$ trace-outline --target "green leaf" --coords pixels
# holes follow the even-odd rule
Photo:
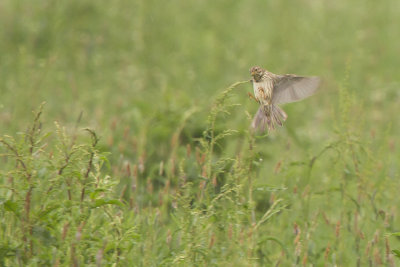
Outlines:
[[[55,210],[59,208],[60,208],[61,205],[59,204],[52,204],[54,205],[50,205],[46,207],[44,207],[46,208],[39,213],[39,218],[43,219],[44,218],[50,213]]]
[[[105,192],[105,189],[99,188],[101,189],[96,189],[92,192],[89,194],[91,195],[89,195],[92,200],[96,199],[100,193]]]
[[[125,205],[120,201],[116,199],[107,200],[103,199],[98,199],[93,203],[92,207],[95,208],[109,204],[114,205],[116,205],[122,207]]]
[[[5,210],[8,211],[15,213],[16,215],[20,214],[18,212],[18,206],[17,202],[9,200],[8,200],[3,203],[3,205]]]
[[[394,249],[396,250],[392,250],[392,252],[396,257],[400,258],[400,250]]]

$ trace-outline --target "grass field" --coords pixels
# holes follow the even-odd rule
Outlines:
[[[380,1],[287,1],[140,1],[92,1],[88,0],[44,1],[2,0],[0,4],[0,189],[0,266],[396,266],[400,264],[400,183],[399,169],[400,101],[399,48],[400,2],[395,0]],[[320,76],[323,80],[318,94],[304,101],[283,106],[289,117],[284,126],[271,134],[253,135],[249,129],[251,118],[259,107],[246,96],[251,90],[249,67],[259,65],[275,73],[291,73]]]

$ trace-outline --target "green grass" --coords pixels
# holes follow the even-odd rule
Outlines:
[[[399,173],[398,137],[400,133],[400,123],[397,118],[400,82],[398,78],[400,2],[392,0],[382,2],[370,1],[177,1],[41,1],[3,0],[0,5],[0,121],[0,266],[200,266],[395,266],[399,264]],[[252,89],[250,83],[239,83],[249,79],[249,67],[259,64],[272,72],[322,76],[323,83],[318,94],[304,101],[283,106],[289,116],[284,127],[268,135],[252,135],[248,126],[258,106],[246,96]]]

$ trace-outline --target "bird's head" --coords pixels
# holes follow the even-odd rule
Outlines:
[[[261,80],[263,73],[264,72],[262,68],[257,66],[255,66],[250,69],[250,73],[254,80],[257,82]]]

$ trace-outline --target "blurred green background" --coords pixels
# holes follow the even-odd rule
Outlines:
[[[0,7],[1,27],[0,60],[1,75],[0,84],[0,132],[8,134],[23,130],[30,118],[32,110],[46,100],[45,120],[50,126],[55,120],[67,125],[74,125],[82,111],[83,116],[79,125],[92,127],[98,131],[107,150],[112,151],[116,160],[122,155],[132,159],[146,151],[147,156],[159,159],[169,155],[169,139],[181,124],[186,112],[195,111],[181,135],[185,142],[191,142],[192,138],[201,136],[212,100],[218,93],[232,83],[249,79],[250,66],[259,65],[275,73],[294,73],[302,75],[320,75],[323,80],[320,93],[304,102],[284,106],[289,118],[285,126],[269,139],[260,142],[265,153],[281,148],[283,144],[294,143],[296,148],[319,151],[323,142],[330,138],[337,122],[338,91],[341,86],[346,86],[354,97],[362,106],[358,113],[350,114],[359,117],[364,123],[359,126],[367,134],[372,130],[379,139],[387,129],[393,138],[399,134],[400,125],[397,119],[399,92],[398,63],[400,59],[398,48],[400,37],[397,33],[399,22],[400,3],[393,1],[376,2],[372,1],[216,1],[212,2],[198,1],[34,1],[13,1],[3,0]],[[258,106],[247,98],[247,92],[253,91],[250,84],[234,90],[234,102],[241,104],[222,127],[245,131],[249,124],[245,112],[255,113]]]
[[[256,64],[278,74],[291,73],[322,76],[323,83],[318,94],[302,102],[291,104],[284,107],[289,117],[284,126],[270,135],[257,138],[257,153],[261,161],[256,183],[288,188],[280,197],[293,201],[293,210],[269,229],[278,235],[305,218],[295,212],[304,208],[293,196],[293,190],[312,190],[315,209],[325,209],[336,223],[339,212],[347,214],[342,205],[347,205],[324,191],[339,185],[343,166],[334,163],[335,153],[315,164],[311,178],[304,180],[301,165],[321,152],[326,146],[339,139],[343,132],[354,134],[368,152],[364,159],[366,176],[362,184],[356,182],[348,191],[362,187],[366,195],[374,190],[382,209],[393,215],[393,225],[399,222],[398,215],[398,137],[400,133],[400,122],[398,118],[400,93],[399,50],[400,1],[393,0],[383,1],[315,1],[311,0],[291,1],[156,1],[90,0],[44,1],[1,0],[0,8],[0,133],[12,135],[25,130],[32,117],[31,112],[45,100],[44,119],[46,128],[54,128],[52,122],[57,121],[72,130],[82,112],[78,127],[92,127],[101,138],[102,149],[110,152],[111,173],[124,184],[124,171],[127,163],[144,165],[146,179],[151,179],[163,161],[167,166],[171,159],[171,150],[178,146],[179,155],[184,155],[187,145],[196,146],[196,139],[202,136],[210,109],[216,96],[232,83],[250,79],[248,69]],[[253,114],[259,107],[246,96],[252,90],[251,83],[234,88],[230,100],[238,105],[216,126],[217,130],[232,129],[238,132],[220,143],[218,153],[233,158],[246,136],[250,121],[246,112]],[[380,222],[366,220],[365,246],[378,228],[381,233],[399,231],[396,227],[388,229]],[[367,208],[359,214],[370,212],[370,202],[367,196],[361,206]],[[259,192],[255,197],[261,207],[266,196]],[[292,246],[293,240],[288,237],[285,242]],[[156,194],[142,197],[158,199]],[[166,182],[157,177],[157,184]],[[324,249],[328,242],[322,241]]]
[[[316,128],[323,133],[325,127],[331,125],[332,110],[337,98],[337,87],[345,78],[347,67],[349,77],[347,81],[350,89],[366,106],[365,112],[373,114],[370,125],[389,123],[390,116],[384,116],[385,109],[391,109],[397,94],[398,77],[396,65],[399,61],[397,32],[399,5],[398,1],[386,1],[379,3],[372,1],[296,1],[216,1],[212,2],[198,1],[107,1],[13,1],[3,0],[1,6],[1,97],[2,131],[13,131],[25,123],[27,114],[43,101],[47,101],[47,118],[68,122],[74,121],[83,110],[85,123],[101,128],[105,134],[112,120],[118,120],[118,128],[131,127],[136,132],[145,124],[162,117],[155,126],[164,138],[185,110],[195,107],[201,109],[195,124],[204,123],[200,116],[210,107],[210,101],[219,90],[236,81],[249,79],[248,69],[254,65],[260,65],[276,73],[294,73],[306,75],[320,75],[325,81],[320,95],[303,104],[295,104],[287,107],[292,119],[287,121],[287,127],[300,131],[316,121],[324,126]],[[246,99],[246,90],[251,90],[251,85],[237,92],[239,102],[252,112],[257,108]],[[231,119],[238,128],[244,127],[244,120],[236,116]],[[397,120],[392,120],[394,128],[398,128]]]

